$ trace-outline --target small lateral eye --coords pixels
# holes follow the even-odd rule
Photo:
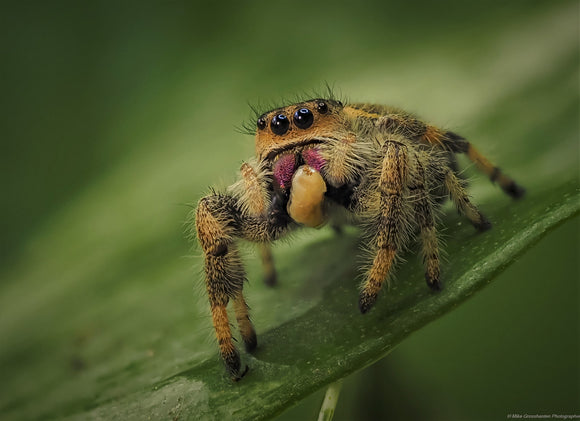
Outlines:
[[[296,126],[301,129],[306,129],[310,127],[313,123],[314,119],[313,113],[309,109],[305,108],[301,108],[294,113],[293,119]]]
[[[263,130],[266,126],[266,120],[262,117],[260,117],[257,121],[257,126],[259,130]]]
[[[317,109],[320,114],[324,114],[328,112],[328,106],[324,101],[320,101],[316,104],[317,108]]]
[[[284,134],[288,131],[289,127],[289,123],[290,125],[288,118],[283,114],[279,114],[275,116],[274,116],[270,124],[272,132],[277,135],[282,135]]]

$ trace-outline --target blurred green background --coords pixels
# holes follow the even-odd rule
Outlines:
[[[96,400],[125,393],[122,380],[107,381],[107,373],[122,368],[128,376],[162,379],[190,366],[193,348],[199,360],[215,357],[202,289],[197,283],[199,259],[192,260],[182,225],[190,208],[212,185],[225,186],[232,182],[239,164],[253,153],[253,139],[235,131],[251,115],[248,104],[278,102],[329,84],[350,100],[395,104],[470,137],[478,147],[527,186],[547,185],[578,176],[578,2],[522,1],[471,2],[295,2],[291,3],[189,2],[27,2],[6,4],[0,17],[2,153],[1,160],[2,199],[0,256],[1,414],[23,419],[65,415],[87,407]],[[409,338],[384,361],[347,379],[335,419],[503,419],[507,413],[578,413],[580,398],[578,219],[561,226],[468,303]],[[171,338],[163,352],[173,360],[150,363],[148,372],[133,374],[130,365],[151,357],[151,345]],[[322,397],[319,392],[282,415],[280,419],[314,418]],[[109,330],[116,321],[148,330],[125,342]],[[498,194],[479,177],[474,180],[476,198]],[[77,388],[83,402],[66,403],[67,383]],[[271,314],[268,324],[275,326],[279,316]],[[196,325],[202,326],[202,334],[192,338]],[[107,356],[113,354],[116,360],[107,367]]]

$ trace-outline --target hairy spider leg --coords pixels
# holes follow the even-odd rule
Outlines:
[[[272,253],[271,246],[266,243],[262,244],[259,244],[258,247],[262,262],[264,273],[264,283],[269,286],[275,286],[277,283],[277,274]]]
[[[429,191],[424,166],[419,156],[415,155],[415,166],[412,178],[412,184],[408,189],[415,194],[413,202],[414,208],[415,218],[419,227],[419,237],[422,249],[422,258],[425,271],[425,279],[429,287],[435,290],[440,290],[440,269],[439,248],[436,227],[433,212],[433,204],[428,192]]]
[[[257,346],[257,336],[249,315],[249,308],[245,300],[242,292],[240,291],[233,301],[234,309],[240,333],[242,337],[247,352],[253,351]]]
[[[266,214],[268,207],[267,201],[269,196],[265,183],[264,170],[256,169],[252,164],[244,162],[240,169],[241,180],[232,186],[231,190],[239,197],[239,201],[242,205],[242,211],[254,217],[258,217]],[[273,286],[277,283],[277,277],[270,245],[267,243],[261,243],[257,245],[261,257],[264,274],[264,281],[266,285]]]
[[[238,250],[235,244],[235,238],[241,238],[256,242],[267,242],[272,241],[282,235],[288,222],[270,217],[266,214],[258,217],[242,213],[240,205],[234,196],[223,194],[212,194],[201,199],[196,210],[196,226],[198,238],[205,255],[205,281],[212,314],[213,323],[221,356],[232,379],[239,380],[245,373],[241,368],[240,356],[234,345],[226,309],[230,299],[234,300],[234,307],[241,335],[247,349],[254,349],[257,343],[255,331],[249,319],[248,307],[243,298],[242,291],[246,276]]]
[[[474,227],[480,231],[485,231],[491,228],[492,226],[491,222],[478,210],[476,206],[471,203],[467,192],[463,185],[463,181],[459,179],[450,168],[445,175],[444,185],[452,201],[456,206],[457,210],[468,218]]]
[[[506,194],[515,199],[521,198],[525,193],[525,189],[508,176],[498,167],[493,164],[469,142],[461,136],[453,132],[440,130],[436,128],[427,132],[422,137],[423,141],[430,144],[442,145],[447,149],[455,153],[463,153],[475,164],[478,170],[486,174],[493,183],[497,183]]]
[[[376,251],[373,261],[361,289],[359,300],[359,308],[362,313],[366,313],[375,303],[379,292],[393,264],[397,252],[402,244],[406,234],[405,221],[406,217],[403,196],[408,176],[408,164],[407,147],[398,141],[388,140],[383,144],[384,157],[382,164],[379,182],[379,204],[375,230],[376,234],[373,239],[373,247]]]

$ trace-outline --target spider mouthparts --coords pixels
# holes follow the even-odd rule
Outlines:
[[[317,148],[312,147],[308,147],[302,150],[296,151],[294,153],[286,152],[276,156],[274,159],[273,172],[276,183],[281,188],[285,189],[290,187],[292,183],[292,178],[301,163],[304,163],[315,171],[320,172],[324,166],[326,162]]]
[[[287,211],[289,215],[293,220],[306,226],[316,228],[322,226],[326,220],[323,209],[324,195],[327,189],[325,181],[317,170],[307,165],[302,165],[293,175],[289,201],[287,207]]]

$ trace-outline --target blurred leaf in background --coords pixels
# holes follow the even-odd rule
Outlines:
[[[240,162],[253,154],[252,138],[234,131],[250,114],[247,104],[276,102],[330,82],[348,99],[397,105],[461,133],[529,189],[530,196],[515,207],[479,175],[472,180],[474,198],[496,224],[496,232],[473,240],[482,250],[533,220],[532,229],[556,208],[550,203],[578,201],[578,2],[518,1],[475,2],[297,2],[290,4],[92,2],[27,2],[6,4],[0,17],[2,153],[0,157],[2,186],[0,282],[0,414],[10,419],[99,416],[106,418],[152,413],[186,418],[188,398],[207,403],[207,413],[224,414],[229,408],[213,408],[203,382],[195,380],[196,369],[203,368],[216,378],[213,386],[245,398],[243,387],[259,392],[294,380],[285,377],[233,389],[221,376],[196,250],[192,259],[182,225],[190,208],[212,185],[225,186],[232,182]],[[490,419],[517,412],[578,413],[579,407],[578,224],[577,218],[558,229],[467,304],[409,338],[379,365],[347,379],[335,419],[376,418]],[[277,291],[260,285],[260,268],[249,249],[247,259],[252,280],[247,291],[260,336],[297,333],[289,324],[309,310],[320,311],[325,285],[310,286],[296,263],[305,258],[299,247],[312,251],[333,241],[328,231],[301,234],[294,243],[276,248],[276,260],[288,276]],[[453,235],[471,238],[450,210],[443,219],[448,250],[462,250]],[[424,290],[421,282],[410,283],[420,266],[412,256],[398,274],[400,291]],[[280,417],[314,417],[322,396],[316,394]],[[297,388],[296,396],[271,395],[271,415],[313,391]],[[355,279],[330,280],[344,301],[356,290]],[[354,233],[327,253],[349,255],[356,246]],[[382,296],[383,314],[388,314],[398,295],[396,290]],[[475,261],[485,256],[475,251],[461,253],[462,262]],[[164,398],[150,389],[168,384]],[[336,261],[327,255],[321,268],[332,268]],[[335,272],[357,274],[351,264]],[[259,377],[268,371],[263,367],[253,371]],[[191,375],[166,383],[180,373]],[[122,401],[124,413],[113,410]],[[297,348],[315,347],[307,341]]]

